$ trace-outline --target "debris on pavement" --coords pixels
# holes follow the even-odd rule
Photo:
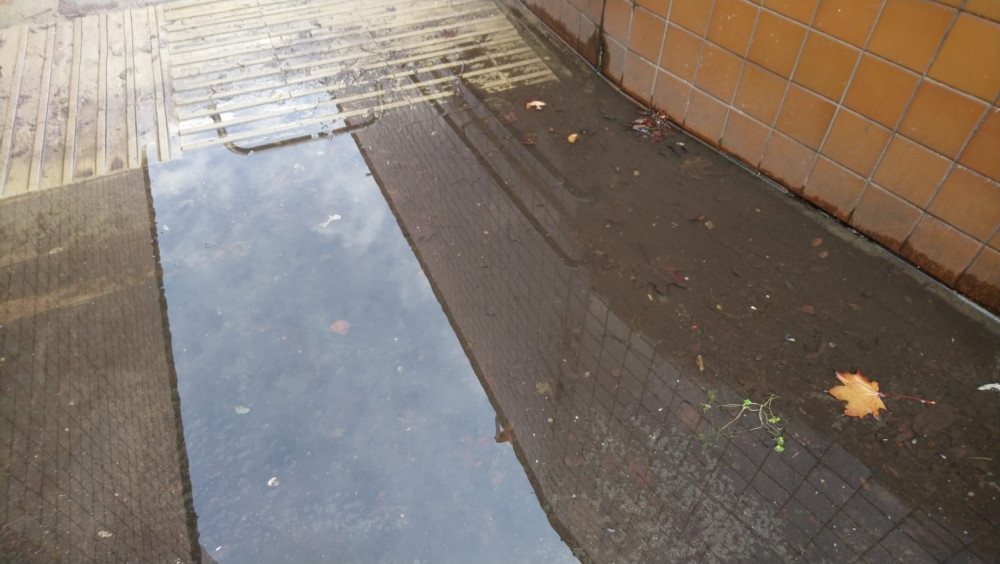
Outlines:
[[[664,136],[675,133],[675,129],[664,112],[658,112],[654,110],[643,112],[642,117],[632,120],[631,129],[649,138],[654,143],[661,141]]]

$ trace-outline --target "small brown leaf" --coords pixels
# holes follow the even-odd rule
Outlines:
[[[844,413],[849,416],[863,418],[869,413],[879,420],[879,410],[887,409],[882,401],[878,383],[874,381],[870,381],[859,372],[855,373],[846,373],[834,372],[842,384],[827,391],[837,399],[848,402]]]

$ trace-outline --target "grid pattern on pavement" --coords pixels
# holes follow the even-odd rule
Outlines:
[[[194,560],[196,536],[165,314],[151,233],[152,216],[142,169],[0,201],[0,467],[0,523],[0,553],[7,562],[184,562]]]
[[[786,432],[784,453],[774,452],[772,438],[747,417],[732,436],[712,434],[728,420],[702,408],[709,392],[696,376],[674,365],[615,313],[616,305],[592,291],[584,270],[573,267],[574,252],[562,248],[538,225],[557,226],[573,207],[564,204],[569,186],[540,183],[541,174],[504,169],[501,186],[483,164],[497,159],[475,159],[474,128],[490,129],[491,117],[471,107],[463,114],[442,106],[436,120],[430,106],[411,109],[407,119],[397,115],[357,135],[358,140],[451,317],[486,388],[512,435],[520,458],[551,521],[585,562],[680,561],[757,561],[860,562],[957,560],[985,563],[993,542],[991,528],[974,514],[942,515],[931,505],[911,507],[872,477],[872,470],[839,445],[801,423]],[[740,403],[739,393],[717,381],[714,393],[721,402]],[[434,198],[422,191],[427,181],[407,182],[415,173],[434,179]],[[521,156],[527,170],[540,170],[544,165],[528,152]],[[464,156],[446,160],[429,158],[433,153]],[[405,127],[413,133],[406,139],[392,133]]]

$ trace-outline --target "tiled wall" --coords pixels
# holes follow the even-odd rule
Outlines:
[[[625,91],[667,114],[686,129],[754,167],[995,312],[1000,305],[1000,0],[523,0],[530,8]]]

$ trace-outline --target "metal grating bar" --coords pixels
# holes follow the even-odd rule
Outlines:
[[[320,131],[344,120],[452,97],[458,84],[469,84],[488,91],[556,78],[543,61],[536,57],[492,0],[458,0],[426,2],[407,0],[188,0],[88,16],[44,26],[0,28],[0,118],[0,198],[142,166],[144,152],[164,161],[182,157],[183,151],[229,143]]]

